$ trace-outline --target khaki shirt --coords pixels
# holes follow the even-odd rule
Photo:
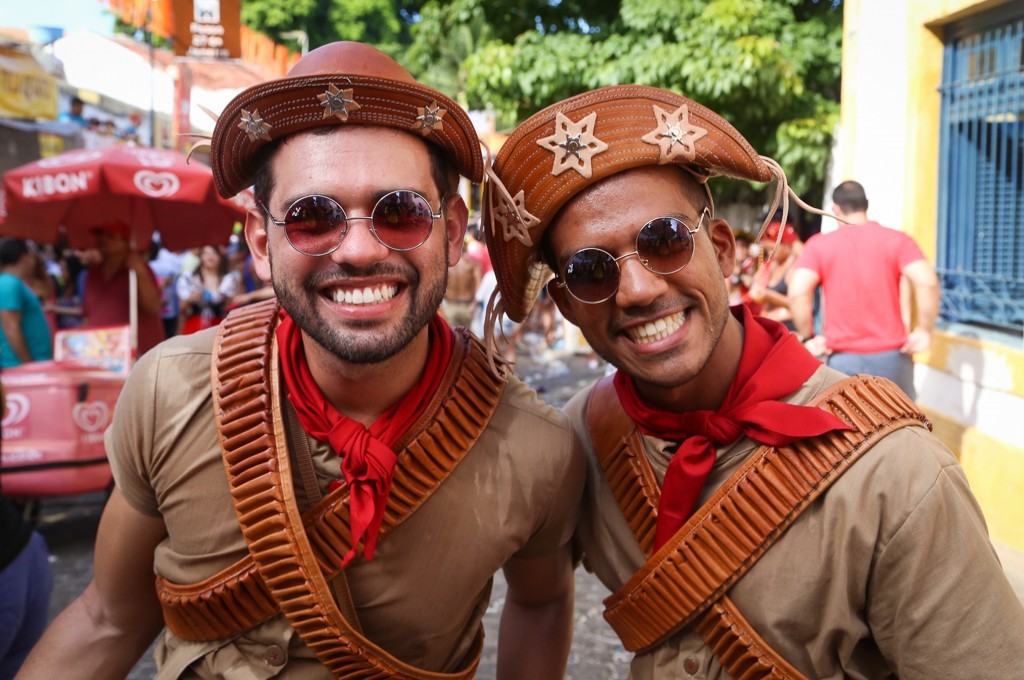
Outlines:
[[[983,515],[954,456],[923,427],[911,426],[888,435],[863,456],[808,509],[729,592],[730,597],[760,636],[809,679],[950,678],[987,680],[1021,677],[1024,660],[1024,610],[1006,579],[990,543]],[[588,452],[588,480],[577,538],[585,553],[584,564],[614,593],[646,562],[621,513],[595,459],[585,416],[588,389],[575,397],[565,408]],[[631,680],[729,677],[699,637],[688,628],[652,651],[633,658]],[[756,448],[754,441],[744,438],[717,451],[717,462],[698,502],[704,503]],[[844,376],[823,366],[786,402],[803,404]],[[645,436],[645,452],[661,484],[670,458],[669,442]]]
[[[346,571],[360,622],[368,638],[401,660],[429,671],[456,671],[469,650],[489,600],[493,574],[512,557],[534,557],[549,553],[570,540],[584,480],[584,459],[565,417],[539,400],[523,383],[512,377],[490,423],[467,455],[425,504],[378,544],[373,561],[356,558]],[[121,395],[106,442],[117,484],[127,501],[140,512],[162,518],[169,534],[155,552],[155,572],[177,584],[196,584],[246,556],[247,550],[231,501],[213,419],[210,370],[213,330],[169,340],[139,360]],[[330,676],[281,615],[231,640],[189,643],[166,631],[155,653],[160,678],[267,677],[325,678]],[[307,437],[325,494],[330,480],[340,478],[340,461],[325,444]]]

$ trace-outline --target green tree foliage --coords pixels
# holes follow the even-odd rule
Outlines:
[[[400,14],[401,4],[398,0],[245,0],[242,4],[242,21],[247,25],[285,43],[280,37],[281,33],[297,30],[307,31],[310,50],[336,40],[352,40],[371,43],[392,54],[400,51],[401,45],[409,43],[409,25]]]
[[[612,84],[643,83],[676,91],[712,108],[736,126],[760,153],[776,157],[788,171],[791,184],[798,193],[820,197],[834,127],[838,119],[842,10],[838,0],[629,0],[595,3],[523,0],[498,3],[481,0],[431,0],[416,17],[406,63],[420,78],[460,97],[469,107],[493,109],[501,127],[510,128],[544,106],[585,90]]]

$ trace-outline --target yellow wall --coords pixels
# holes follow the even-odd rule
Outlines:
[[[893,14],[894,20],[906,21],[906,45],[889,45],[893,68],[905,67],[907,93],[905,117],[905,148],[889,148],[877,142],[875,129],[857,117],[860,96],[876,99],[884,107],[883,94],[864,86],[871,81],[872,58],[878,29],[863,22],[879,21],[879,9],[892,0],[848,0],[844,5],[843,77],[840,139],[836,149],[836,167],[844,178],[857,174],[857,160],[865,154],[892,154],[895,160],[906,159],[903,182],[902,227],[916,239],[929,259],[935,261],[937,240],[938,179],[941,99],[937,88],[941,85],[945,26],[1005,4],[1009,0],[905,0],[906,14]],[[936,434],[960,459],[988,522],[992,538],[1024,552],[1024,434],[1024,426],[1013,425],[1024,420],[1024,348],[986,342],[960,334],[936,332],[931,352],[916,357],[921,372],[937,371],[945,375],[941,384],[996,397],[1000,413],[986,411],[980,418],[968,408],[951,406],[941,411],[925,407]],[[963,363],[966,356],[980,368],[976,371]],[[993,427],[993,418],[1002,419],[1002,427]],[[934,400],[947,405],[957,400]]]

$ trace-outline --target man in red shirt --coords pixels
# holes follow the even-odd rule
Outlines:
[[[939,306],[939,292],[936,274],[913,239],[905,233],[884,227],[867,218],[868,201],[863,186],[854,181],[845,181],[833,191],[834,213],[846,221],[837,231],[812,237],[804,247],[789,285],[790,308],[797,333],[806,341],[811,352],[827,355],[827,365],[848,374],[866,373],[891,379],[913,399],[915,395],[911,354],[928,350]],[[901,313],[900,280],[905,276],[912,285],[917,312],[916,324],[909,334]],[[820,285],[823,291],[824,319],[822,337],[814,337],[812,311],[814,290]]]
[[[88,327],[129,324],[130,315],[130,271],[135,270],[138,289],[138,333],[137,356],[141,355],[166,338],[160,313],[161,306],[160,289],[155,276],[142,256],[132,248],[129,241],[130,231],[128,225],[114,220],[93,228],[102,260],[87,271],[83,296],[83,309],[84,325]]]

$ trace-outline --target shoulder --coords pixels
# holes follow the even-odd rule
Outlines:
[[[582,438],[589,440],[589,428],[587,422],[588,407],[590,398],[596,384],[596,382],[582,389],[573,396],[565,405],[562,410],[571,425],[577,433]]]
[[[568,436],[571,430],[567,418],[559,411],[540,399],[536,392],[513,374],[509,379],[497,410],[507,419],[511,426],[517,429],[537,429],[559,437]]]
[[[3,291],[7,295],[21,295],[26,286],[18,277],[7,273],[0,273],[0,291]]]
[[[134,366],[129,377],[129,383],[135,382],[152,383],[162,378],[173,377],[176,381],[198,372],[205,376],[209,376],[211,356],[216,329],[214,328],[192,334],[175,336],[160,343],[144,354]],[[162,390],[171,386],[162,382],[158,388]]]
[[[533,485],[576,476],[581,467],[582,454],[575,435],[566,417],[559,411],[542,401],[531,388],[513,375],[506,386],[500,401],[485,431],[479,441],[488,451],[487,459],[503,468],[514,470],[513,477],[520,486]]]

